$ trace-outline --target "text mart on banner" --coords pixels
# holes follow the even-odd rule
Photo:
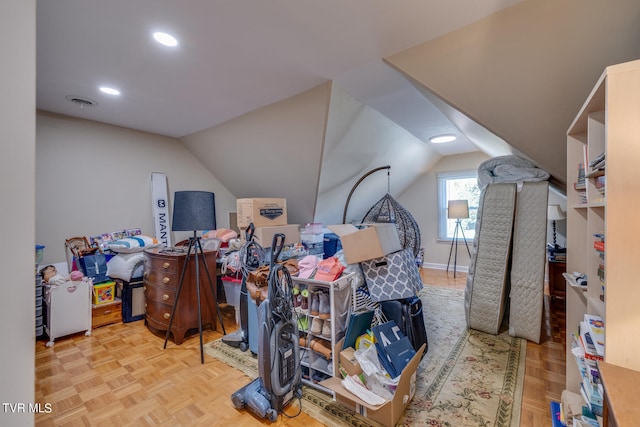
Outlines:
[[[155,238],[166,247],[171,247],[170,226],[169,206],[167,184],[167,179],[165,173],[151,173],[151,180],[152,206],[153,219],[155,230]]]

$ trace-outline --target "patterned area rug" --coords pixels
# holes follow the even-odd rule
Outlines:
[[[519,425],[525,362],[526,340],[510,337],[507,330],[496,336],[466,328],[463,291],[435,287],[426,285],[419,295],[423,303],[427,328],[429,348],[418,368],[415,395],[397,425],[402,426],[462,426],[503,427]],[[371,426],[371,421],[334,402],[331,397],[311,387],[304,387],[302,407],[304,411],[327,425]],[[251,378],[258,376],[256,358],[248,351],[242,352],[217,340],[206,345],[205,350],[208,355],[242,371]]]

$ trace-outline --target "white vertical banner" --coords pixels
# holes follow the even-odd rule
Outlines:
[[[167,183],[167,179],[165,173],[151,173],[152,208],[153,219],[155,230],[155,238],[166,247],[171,247],[169,205]]]

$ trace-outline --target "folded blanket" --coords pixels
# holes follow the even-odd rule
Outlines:
[[[507,156],[501,156],[489,159],[481,164],[478,169],[478,187],[481,189],[490,184],[501,183],[534,182],[548,180],[551,175],[547,172],[538,168],[531,162],[525,159],[512,155]]]

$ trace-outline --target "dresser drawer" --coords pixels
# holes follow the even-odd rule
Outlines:
[[[168,326],[173,306],[170,304],[166,304],[156,301],[147,300],[145,306],[147,318],[148,321],[152,321],[162,326],[163,327],[155,326],[158,328],[166,330]],[[177,311],[174,320],[176,325],[178,321],[179,313]]]
[[[175,301],[176,289],[159,286],[151,285],[145,282],[144,288],[145,294],[145,300],[150,301],[160,302],[166,304],[173,305]]]
[[[160,286],[177,288],[179,280],[179,276],[177,274],[169,272],[157,270],[145,270],[144,275],[145,281],[152,285],[156,285]]]
[[[110,304],[103,305],[93,306],[92,311],[92,328],[96,328],[102,326],[110,324],[122,322],[122,301],[117,301]]]
[[[174,272],[178,271],[178,267],[179,259],[175,257],[158,257],[156,256],[152,257],[145,253],[144,262],[144,267],[145,271],[154,270],[161,271]]]

